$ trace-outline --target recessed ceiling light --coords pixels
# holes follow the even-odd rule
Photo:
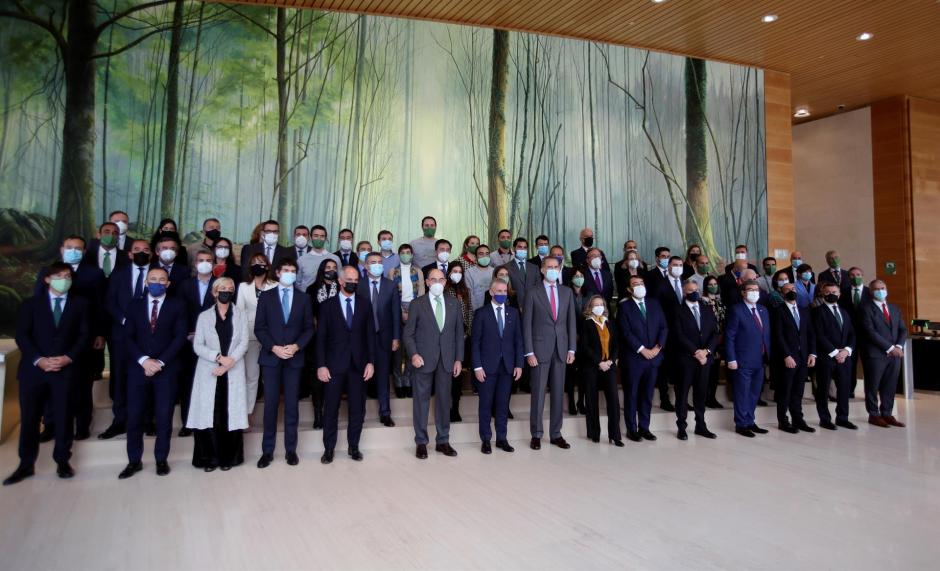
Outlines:
[[[778,16],[775,14],[768,14],[763,16],[762,16],[761,20],[765,23],[770,23],[774,22],[778,20]]]
[[[867,41],[873,38],[873,34],[868,32],[863,32],[856,37],[857,40],[862,41]]]
[[[809,108],[805,106],[797,107],[793,115],[796,118],[802,118],[809,117],[811,114]]]
[[[658,4],[666,2],[668,0],[652,0],[652,2]]]

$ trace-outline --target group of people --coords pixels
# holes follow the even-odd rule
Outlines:
[[[750,262],[746,245],[736,247],[733,262],[718,269],[698,245],[689,245],[684,259],[661,245],[648,265],[634,240],[624,243],[622,260],[610,263],[588,227],[580,232],[578,247],[569,252],[541,234],[531,252],[528,239],[500,229],[492,246],[468,235],[456,253],[450,241],[436,237],[437,221],[429,215],[421,220],[422,236],[395,246],[393,232],[381,230],[374,245],[345,228],[338,233],[338,250],[329,251],[325,226],[295,226],[288,246],[277,220],[258,224],[236,263],[234,242],[222,236],[219,219],[204,220],[200,240],[184,247],[174,220],[163,220],[151,240],[128,236],[128,214],[116,210],[90,240],[71,235],[60,244],[60,259],[39,271],[33,296],[23,303],[15,336],[23,357],[19,370],[21,418],[19,465],[4,486],[32,476],[41,441],[53,440],[58,477],[72,477],[71,442],[90,438],[93,381],[102,378],[107,350],[113,423],[97,437],[104,440],[126,433],[128,463],[118,476],[125,480],[143,469],[143,435],[155,436],[156,473],[166,476],[176,404],[183,422],[179,437],[194,437],[193,465],[207,471],[228,470],[244,462],[243,431],[249,427],[258,396],[263,396],[263,437],[258,469],[273,463],[282,397],[285,462],[297,466],[299,400],[312,396],[315,428],[323,429],[323,464],[333,463],[343,396],[348,410],[347,455],[357,462],[364,458],[359,446],[368,396],[377,399],[381,424],[393,427],[390,398],[412,398],[416,457],[428,458],[430,400],[434,398],[435,451],[451,458],[450,423],[461,421],[458,401],[465,389],[478,393],[481,453],[492,454],[492,442],[506,453],[514,450],[507,437],[510,397],[514,391],[530,392],[530,449],[540,450],[545,432],[543,412],[549,397],[548,443],[563,449],[571,447],[562,432],[566,395],[569,414],[585,414],[588,438],[598,443],[601,435],[599,392],[605,392],[609,443],[623,447],[622,424],[630,442],[657,440],[649,427],[655,391],[664,410],[676,412],[677,438],[688,440],[689,391],[696,435],[716,439],[706,423],[705,408],[723,408],[716,396],[722,360],[732,389],[736,433],[749,438],[768,432],[754,422],[768,370],[782,432],[815,432],[803,417],[804,384],[812,377],[820,427],[857,429],[849,419],[849,401],[861,359],[869,424],[902,427],[892,411],[907,331],[899,308],[887,302],[887,285],[877,278],[866,285],[860,268],[843,269],[838,252],[827,253],[827,270],[817,273],[793,251],[789,267],[778,270],[774,257],[763,258],[761,271]],[[830,386],[835,383],[835,422],[829,410]]]

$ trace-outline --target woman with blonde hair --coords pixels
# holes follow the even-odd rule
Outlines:
[[[580,361],[580,368],[585,395],[587,431],[588,438],[597,443],[600,438],[599,406],[598,389],[605,391],[608,420],[608,435],[610,442],[619,447],[623,446],[620,431],[620,405],[617,384],[617,369],[618,355],[617,332],[611,328],[608,309],[605,299],[600,295],[593,295],[587,302],[582,313],[583,319],[580,329],[578,357]]]

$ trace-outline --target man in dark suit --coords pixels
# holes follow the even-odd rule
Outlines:
[[[664,359],[662,351],[667,342],[668,330],[666,317],[658,301],[647,293],[648,289],[643,278],[639,276],[630,276],[627,291],[629,297],[620,301],[618,312],[621,356],[626,365],[625,374],[628,382],[624,384],[624,405],[628,440],[636,442],[642,439],[653,441],[657,438],[649,430],[653,395],[657,382],[658,370]]]
[[[850,286],[850,281],[848,272],[841,268],[841,261],[839,253],[833,249],[825,253],[825,257],[827,262],[828,268],[817,275],[818,283],[833,283],[840,287],[840,291]]]
[[[310,239],[310,229],[304,225],[297,225],[293,231],[293,246],[290,250],[290,255],[293,259],[298,260],[302,258],[306,254],[312,250],[312,246],[309,245]]]
[[[454,296],[444,296],[445,273],[434,267],[427,275],[428,293],[413,300],[409,308],[409,315],[403,338],[405,348],[414,369],[413,382],[413,417],[417,459],[427,459],[428,436],[427,426],[432,386],[436,393],[435,411],[436,443],[435,450],[449,457],[457,456],[456,452],[449,443],[449,433],[452,378],[460,375],[464,355],[463,318],[459,304]]]
[[[71,478],[75,473],[69,463],[72,441],[72,427],[70,405],[70,394],[77,374],[81,374],[77,361],[90,344],[90,329],[87,303],[83,298],[69,294],[73,278],[72,266],[64,263],[55,263],[45,269],[45,291],[24,301],[20,309],[15,336],[16,343],[21,352],[21,360],[17,371],[21,419],[19,450],[20,463],[17,469],[4,481],[3,485],[15,484],[34,474],[34,467],[39,451],[39,428],[44,400],[50,401],[55,434],[54,460],[57,464],[57,473],[60,478]]]
[[[364,458],[358,447],[365,414],[365,384],[374,375],[375,339],[375,315],[367,295],[357,295],[359,275],[355,267],[344,266],[339,274],[340,293],[323,303],[318,312],[318,332],[316,336],[317,361],[320,365],[317,370],[317,380],[325,385],[324,427],[323,440],[325,449],[320,462],[327,465],[333,461],[337,439],[339,410],[343,393],[347,393],[347,403],[349,420],[347,430],[348,454],[354,461],[360,461]]]
[[[779,430],[793,434],[803,431],[812,433],[816,431],[805,422],[802,409],[802,400],[809,368],[815,366],[815,333],[809,308],[799,308],[794,284],[788,283],[779,289],[785,303],[774,308],[771,320],[772,336],[772,349],[771,374],[774,379],[778,424]]]
[[[129,305],[123,331],[128,371],[127,417],[127,446],[128,464],[119,475],[119,479],[127,479],[142,470],[143,440],[143,426],[147,412],[147,396],[153,394],[153,409],[156,419],[156,441],[154,447],[157,474],[161,476],[169,474],[170,468],[167,461],[172,433],[173,411],[177,393],[177,379],[179,372],[179,353],[186,340],[187,315],[183,301],[166,294],[170,285],[168,273],[161,268],[151,268],[147,275],[147,292],[145,297],[134,299]]]
[[[167,236],[163,236],[156,244],[155,258],[151,264],[151,268],[160,268],[166,271],[169,277],[169,281],[170,285],[167,293],[172,296],[177,295],[179,289],[187,278],[191,275],[189,266],[185,263],[177,261],[177,256],[181,246],[175,237]]]
[[[674,312],[670,332],[674,343],[669,355],[676,361],[675,372],[677,425],[678,429],[677,436],[680,440],[687,440],[688,391],[692,387],[695,422],[695,434],[712,440],[718,436],[708,430],[705,420],[706,396],[709,374],[714,358],[714,352],[718,342],[717,321],[710,307],[701,302],[701,295],[697,282],[688,279],[683,286],[684,301]]]
[[[856,338],[854,328],[848,313],[838,305],[839,297],[839,286],[832,283],[820,284],[825,303],[812,309],[815,331],[816,349],[818,357],[816,364],[816,386],[815,399],[821,427],[834,431],[837,425],[849,429],[857,429],[857,426],[848,420],[849,408],[849,395],[853,373],[851,369],[851,355],[855,350]],[[834,378],[836,385],[836,421],[833,425],[828,407],[829,385]]]
[[[540,268],[527,260],[528,250],[528,243],[525,238],[517,237],[513,242],[513,260],[503,265],[509,271],[510,283],[512,289],[516,294],[519,307],[524,309],[527,292],[530,288],[540,283],[541,279]]]
[[[435,262],[426,265],[421,269],[426,281],[431,270],[436,269],[440,270],[447,278],[448,274],[448,263],[450,259],[452,248],[451,243],[445,239],[438,239],[435,243]]]
[[[543,431],[543,418],[546,390],[550,390],[550,443],[563,449],[571,448],[560,432],[563,424],[564,384],[566,365],[574,364],[577,341],[577,314],[571,289],[558,283],[561,277],[560,264],[556,258],[546,257],[542,263],[540,284],[532,287],[527,294],[522,314],[524,349],[528,365],[532,368],[531,383],[530,429],[531,433],[530,449],[540,450]]]
[[[117,256],[111,258],[112,262],[119,258],[125,259],[126,253],[130,251],[132,240],[128,240],[126,234],[129,219],[126,213],[122,211],[113,211],[107,221],[103,223],[99,229],[98,237],[89,240],[88,247],[88,252],[95,254],[100,246],[105,246],[117,250]],[[105,234],[112,235],[110,227],[116,229],[113,242],[111,238],[104,238],[104,229],[105,225],[110,226]]]
[[[790,255],[790,265],[782,270],[786,272],[791,284],[795,283],[799,277],[798,268],[804,264],[802,253],[799,251],[793,251]],[[810,282],[816,284],[816,277],[812,275]]]
[[[278,411],[282,387],[284,396],[284,434],[287,464],[293,466],[300,462],[296,452],[298,436],[298,407],[300,376],[305,362],[305,347],[311,341],[314,332],[312,307],[309,296],[294,287],[297,273],[296,261],[284,257],[274,267],[280,285],[262,293],[258,300],[255,324],[255,336],[261,344],[260,362],[264,384],[264,433],[262,445],[262,455],[257,464],[258,468],[267,468],[272,461],[276,442]]]
[[[644,278],[644,286],[651,298],[657,297],[662,285],[668,282],[668,271],[669,261],[672,256],[669,247],[661,246],[655,249],[655,256],[654,265],[649,268]]]
[[[760,294],[759,284],[752,279],[743,282],[740,287],[742,301],[727,308],[727,321],[725,331],[725,349],[728,368],[731,372],[734,395],[734,419],[736,433],[752,439],[756,434],[766,434],[767,430],[756,425],[755,412],[764,381],[764,366],[771,355],[771,327],[769,313],[766,307],[759,304]]]
[[[115,271],[109,280],[105,307],[110,318],[112,359],[109,381],[109,391],[112,401],[113,420],[111,425],[97,437],[100,439],[109,439],[126,432],[127,422],[127,393],[128,371],[124,326],[132,300],[144,298],[146,291],[147,277],[151,256],[149,244],[146,240],[139,239],[131,241],[128,255],[131,264]]]
[[[587,227],[581,230],[579,234],[580,247],[572,250],[570,255],[573,268],[581,268],[586,262],[588,250],[595,245],[594,231],[591,228]],[[603,265],[604,269],[609,269],[609,263],[602,254]]]
[[[192,341],[195,335],[196,323],[200,313],[214,306],[215,300],[211,292],[212,285],[216,279],[212,272],[215,262],[214,253],[208,250],[199,250],[195,253],[194,262],[195,276],[187,277],[179,289],[179,295],[185,303],[187,318],[187,342],[185,350],[180,352],[180,360],[181,372],[178,385],[181,418],[183,426],[178,433],[180,437],[192,436],[192,430],[186,427],[197,358],[193,350]]]
[[[748,256],[748,246],[740,244],[735,247],[734,262],[730,263],[725,266],[725,272],[730,274],[737,270],[739,272],[744,269],[751,269],[758,275],[758,269],[754,264],[750,263]]]
[[[657,298],[669,324],[674,323],[676,313],[684,302],[682,275],[684,271],[684,264],[682,258],[675,256],[671,256],[668,261],[665,281],[659,281],[659,290],[653,293]],[[676,410],[675,407],[678,403],[678,397],[675,405],[669,400],[668,385],[676,385],[680,372],[678,368],[679,361],[672,357],[676,349],[675,332],[670,327],[669,336],[665,350],[665,359],[657,378],[658,387],[661,398],[661,408],[670,412]]]
[[[521,378],[523,362],[523,337],[519,311],[508,305],[508,284],[494,279],[489,288],[491,302],[476,310],[473,321],[471,336],[471,356],[474,375],[479,384],[479,432],[482,444],[481,452],[489,455],[492,451],[490,441],[492,434],[490,423],[491,414],[495,412],[496,447],[507,452],[515,451],[507,439],[507,425],[512,382]]]
[[[893,415],[894,400],[908,332],[899,307],[886,302],[887,292],[886,284],[881,280],[875,279],[870,284],[873,300],[861,306],[859,311],[862,328],[866,342],[863,351],[866,408],[869,415],[869,423],[881,427],[895,426],[904,428],[905,424],[897,420]]]
[[[838,304],[849,314],[854,328],[857,333],[857,350],[852,353],[852,376],[850,397],[854,396],[857,383],[860,357],[864,351],[865,339],[864,332],[861,322],[861,308],[867,307],[872,300],[870,288],[864,284],[864,276],[862,270],[857,267],[853,267],[848,270],[849,287],[842,288]],[[864,361],[861,367],[864,373]]]
[[[358,267],[359,261],[357,254],[353,249],[354,232],[348,228],[343,228],[338,234],[338,250],[332,253],[340,260],[340,266],[347,266]]]
[[[550,254],[550,239],[545,235],[543,234],[536,237],[535,241],[536,247],[536,255],[532,256],[528,261],[533,264],[540,267],[542,260]]]
[[[395,283],[382,275],[384,268],[382,252],[373,252],[367,256],[368,278],[360,282],[361,286],[357,290],[359,295],[368,299],[374,316],[375,334],[374,344],[375,348],[373,361],[375,372],[373,379],[376,396],[379,402],[379,414],[382,424],[389,427],[396,426],[391,417],[389,387],[392,364],[393,353],[399,349],[401,337],[401,296]]]
[[[118,248],[119,228],[114,222],[105,222],[99,227],[97,238],[90,240],[84,255],[83,263],[99,267],[107,279],[116,270],[128,264],[127,251]]]
[[[262,225],[261,241],[258,243],[245,245],[241,250],[240,263],[242,269],[244,281],[249,281],[250,261],[255,254],[263,254],[268,260],[271,267],[275,267],[280,260],[287,258],[291,258],[291,248],[285,247],[279,244],[279,223],[274,220],[267,220]]]
[[[604,268],[603,259],[603,255],[600,249],[596,248],[592,248],[587,251],[586,265],[581,268],[585,278],[583,295],[586,300],[593,295],[601,295],[608,303],[612,300],[614,291],[614,281],[612,273],[609,269]]]

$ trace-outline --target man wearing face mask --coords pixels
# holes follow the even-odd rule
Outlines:
[[[354,234],[351,229],[345,228],[338,233],[338,250],[333,253],[339,259],[342,266],[358,266],[359,261],[356,254],[353,251],[353,246]]]
[[[372,251],[371,243],[367,241],[360,241],[356,246],[356,256],[357,262],[355,266],[360,276],[361,281],[367,279],[369,275],[367,264],[367,257]]]
[[[767,430],[756,425],[755,412],[764,383],[764,367],[771,355],[771,325],[768,309],[759,303],[760,289],[756,281],[749,279],[741,284],[739,291],[743,301],[728,307],[725,334],[725,346],[727,365],[731,375],[734,394],[734,420],[736,433],[752,439],[756,434],[766,434]]]
[[[300,377],[304,364],[305,348],[313,336],[313,312],[309,296],[295,287],[296,277],[296,261],[286,258],[274,265],[279,286],[263,292],[259,295],[255,323],[255,336],[261,344],[260,362],[264,381],[264,434],[262,444],[262,455],[257,464],[258,468],[266,468],[271,464],[276,443],[278,411],[282,388],[284,396],[284,437],[287,463],[293,467],[300,462],[296,452],[298,436],[298,402]]]
[[[825,283],[833,283],[839,286],[840,290],[847,288],[850,284],[850,278],[848,273],[841,266],[841,259],[837,250],[831,250],[826,252],[825,256],[828,268],[818,274],[818,281],[820,284]]]
[[[880,427],[904,427],[905,424],[897,420],[893,414],[894,401],[908,332],[900,308],[896,305],[887,303],[888,290],[884,281],[876,279],[869,284],[873,299],[860,307],[860,319],[866,342],[863,350],[866,409],[869,415],[868,423]]]
[[[172,296],[176,295],[180,286],[190,274],[189,268],[181,263],[177,263],[176,259],[180,248],[180,244],[175,238],[164,236],[157,241],[156,246],[156,259],[151,263],[151,268],[160,268],[167,272],[170,279],[170,288],[167,293]]]
[[[374,320],[373,347],[374,357],[372,361],[375,374],[372,381],[369,393],[378,399],[380,422],[389,427],[396,425],[391,417],[389,385],[392,368],[392,354],[400,348],[401,332],[401,298],[395,283],[383,276],[384,267],[381,253],[373,252],[367,256],[368,277],[359,280],[357,295],[368,299]]]
[[[536,247],[536,255],[530,258],[529,261],[537,266],[541,267],[542,260],[550,254],[550,239],[544,234],[536,237],[535,241]]]
[[[325,260],[333,260],[338,266],[342,267],[342,262],[336,255],[326,250],[327,232],[325,227],[321,225],[315,225],[310,229],[311,236],[310,247],[307,253],[297,260],[297,286],[304,291],[315,281],[318,269]]]
[[[540,285],[532,287],[526,296],[522,314],[524,347],[527,363],[532,369],[531,379],[530,448],[540,450],[543,433],[543,419],[546,389],[550,389],[550,443],[562,449],[571,448],[561,433],[563,418],[565,366],[574,362],[577,342],[577,314],[571,289],[559,283],[561,276],[560,265],[556,259],[548,257],[543,260],[541,269],[542,281]]]
[[[739,272],[746,268],[758,273],[758,268],[749,262],[748,253],[748,248],[745,244],[740,244],[735,247],[734,262],[727,264],[725,268],[725,272],[730,274],[736,271]]]
[[[660,282],[659,291],[655,294],[665,314],[667,323],[674,323],[677,312],[684,302],[683,284],[682,275],[684,270],[683,259],[677,256],[672,256],[668,261],[666,281]],[[673,403],[669,400],[668,385],[676,385],[679,373],[677,360],[672,358],[677,348],[674,329],[670,329],[670,333],[666,347],[666,359],[659,372],[658,379],[658,387],[660,392],[662,409],[671,412],[675,410]]]
[[[863,271],[857,267],[853,267],[848,270],[849,287],[842,288],[839,303],[850,316],[853,326],[857,332],[864,332],[861,320],[862,309],[867,307],[872,300],[870,288],[865,285]],[[853,352],[852,359],[852,383],[850,398],[854,398],[857,382],[860,358],[864,350],[864,335],[858,334],[858,350]],[[862,361],[862,371],[864,377],[864,361]]]
[[[796,283],[796,282],[800,275],[798,268],[805,263],[801,251],[793,251],[790,255],[790,266],[784,269],[791,283]],[[814,285],[816,281],[815,276],[811,276],[811,281]]]
[[[207,251],[212,252],[215,248],[215,244],[217,240],[222,237],[220,221],[216,218],[206,218],[202,225],[203,240],[186,246],[187,258],[195,269],[196,254],[201,251]]]
[[[291,249],[291,256],[296,260],[300,259],[312,249],[310,242],[310,230],[304,225],[297,225],[293,231],[293,246]]]
[[[259,253],[265,256],[272,267],[283,259],[294,259],[291,254],[291,248],[279,245],[279,223],[275,220],[267,220],[262,224],[261,239],[259,243],[245,245],[241,250],[240,261],[244,281],[250,281],[249,274],[252,256]]]
[[[475,311],[484,305],[484,300],[486,292],[488,291],[492,281],[494,271],[491,262],[491,255],[489,245],[482,244],[477,247],[475,255],[476,263],[465,268],[464,274],[467,287],[470,293],[472,310]]]
[[[586,260],[586,266],[581,270],[585,278],[584,287],[586,299],[593,295],[601,295],[608,303],[612,300],[614,291],[614,281],[613,276],[609,269],[604,268],[603,259],[603,254],[599,248],[591,248],[587,251]]]
[[[113,245],[122,255],[130,250],[130,244],[127,239],[127,233],[129,222],[129,217],[125,212],[117,210],[110,213],[108,219],[108,223],[113,224],[117,230]],[[88,248],[89,252],[96,252],[101,242],[101,237],[99,232],[99,237],[89,241]]]
[[[693,281],[697,285],[700,292],[702,292],[704,287],[703,283],[706,276],[713,275],[710,259],[705,254],[699,254],[693,261],[693,265],[694,273],[686,279]]]
[[[655,266],[650,268],[644,278],[645,286],[653,297],[658,296],[661,289],[664,285],[668,285],[669,277],[668,268],[671,255],[671,250],[667,247],[661,246],[656,248],[655,253]]]
[[[514,251],[512,248],[512,237],[510,229],[501,229],[497,234],[497,240],[498,248],[491,252],[491,263],[492,267],[497,268],[511,262],[514,258]]]
[[[426,265],[421,269],[426,280],[431,270],[436,269],[440,270],[445,276],[448,275],[448,263],[450,259],[452,248],[451,243],[445,239],[440,239],[435,242],[434,251],[435,249],[435,261]]]
[[[803,420],[802,401],[809,368],[814,367],[816,362],[815,345],[815,331],[809,309],[798,307],[795,286],[789,282],[779,288],[785,302],[775,308],[772,323],[772,348],[771,375],[774,380],[778,423],[778,428],[782,431],[793,434],[800,432],[816,432]]]
[[[518,236],[513,242],[513,249],[514,253],[512,261],[503,265],[509,272],[510,282],[513,291],[516,293],[518,302],[520,308],[524,308],[528,290],[533,287],[538,285],[541,280],[540,268],[528,261],[528,243],[526,239]]]
[[[425,294],[425,282],[422,271],[413,263],[413,253],[411,245],[406,243],[399,246],[398,253],[400,264],[389,273],[389,278],[397,288],[401,301],[401,321],[403,325],[408,321],[410,304],[414,299]],[[412,390],[412,378],[414,372],[402,343],[393,358],[394,365],[393,369],[395,377],[395,389],[396,397],[401,398],[410,397]]]
[[[379,252],[382,258],[383,270],[383,275],[388,277],[390,271],[399,266],[400,262],[399,258],[394,248],[393,235],[391,231],[387,230],[381,230],[377,236],[377,242],[380,248]]]
[[[101,269],[106,279],[117,269],[127,264],[126,250],[122,250],[117,247],[119,235],[119,228],[114,222],[105,222],[99,227],[97,238],[91,240],[84,255],[83,263],[94,265]]]
[[[718,343],[717,321],[710,307],[701,302],[701,295],[696,283],[686,279],[683,285],[683,302],[674,313],[671,330],[673,341],[673,347],[669,354],[676,360],[675,373],[677,432],[678,440],[687,440],[688,392],[692,389],[695,423],[695,434],[710,439],[717,438],[715,434],[708,430],[705,420],[706,398],[710,370],[714,359],[714,352]]]
[[[576,268],[583,267],[586,262],[588,250],[595,246],[595,237],[592,228],[585,227],[579,234],[580,247],[571,251],[570,255],[572,267]],[[610,269],[607,260],[602,255],[602,264],[605,269]]]
[[[369,296],[364,294],[357,295],[360,283],[358,272],[350,266],[344,266],[339,273],[340,293],[324,302],[318,312],[318,333],[316,337],[317,368],[317,381],[325,384],[324,426],[323,441],[325,450],[321,458],[321,464],[332,464],[337,439],[339,410],[343,393],[347,393],[347,402],[349,422],[347,428],[348,456],[356,461],[362,461],[363,456],[358,447],[365,413],[365,386],[374,373],[376,331],[375,326],[378,319],[370,302]],[[371,257],[376,268],[377,277],[381,278],[381,263],[377,254]],[[387,387],[387,369],[385,381]]]
[[[412,263],[421,268],[427,265],[432,264],[436,261],[436,242],[435,237],[437,229],[437,220],[432,216],[425,216],[421,221],[422,236],[414,239],[409,243],[412,249],[414,258]]]
[[[427,275],[428,294],[418,297],[410,304],[403,339],[404,345],[415,372],[412,379],[413,391],[413,419],[417,458],[426,459],[429,439],[427,427],[432,385],[435,391],[435,403],[436,451],[450,457],[458,455],[449,443],[452,378],[460,376],[464,354],[464,326],[460,305],[455,297],[444,295],[446,274],[437,268],[432,268]]]
[[[191,435],[192,431],[185,426],[188,416],[192,386],[197,360],[192,343],[195,333],[198,317],[204,311],[214,306],[215,300],[211,293],[212,287],[216,279],[212,271],[215,261],[214,253],[204,250],[195,253],[195,275],[186,279],[179,289],[181,299],[185,302],[187,318],[187,343],[184,350],[180,352],[181,371],[178,388],[181,416],[184,425],[179,432],[179,437],[186,437]]]
[[[757,280],[762,293],[769,294],[775,290],[773,281],[773,277],[777,270],[776,259],[773,257],[765,257],[762,261],[763,274]]]
[[[856,334],[848,313],[838,305],[839,299],[839,289],[837,284],[827,283],[821,285],[824,303],[812,309],[812,317],[815,329],[817,359],[816,364],[816,383],[815,400],[820,419],[820,426],[829,430],[836,430],[836,426],[851,429],[857,429],[855,425],[848,420],[849,408],[849,395],[853,376],[851,355],[855,352]],[[834,379],[836,387],[836,421],[833,425],[828,405],[829,385]]]
[[[124,327],[128,375],[128,407],[127,448],[128,464],[119,475],[120,479],[130,478],[142,469],[143,441],[143,428],[148,416],[147,396],[153,395],[153,410],[156,420],[156,439],[154,447],[157,475],[164,476],[170,473],[170,467],[167,461],[172,433],[173,411],[177,395],[177,380],[180,366],[179,353],[186,341],[187,317],[183,301],[168,295],[169,275],[163,268],[154,267],[147,272],[147,294],[130,302]]]

